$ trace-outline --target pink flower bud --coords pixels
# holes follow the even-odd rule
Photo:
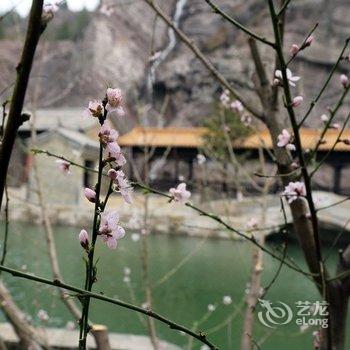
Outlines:
[[[295,145],[291,143],[290,143],[286,145],[286,149],[288,149],[290,151],[295,151],[296,149]]]
[[[340,77],[340,81],[344,88],[347,88],[349,84],[349,78],[344,74],[343,73]]]
[[[340,128],[340,124],[338,123],[334,123],[330,125],[329,128],[337,130]]]
[[[292,162],[291,164],[291,168],[294,170],[298,169],[299,167],[298,163],[296,162]]]
[[[279,79],[275,78],[273,81],[273,85],[276,86],[281,86],[282,85]]]
[[[118,172],[114,169],[110,169],[107,174],[110,179],[112,180],[116,180],[118,175]]]
[[[294,44],[293,44],[290,49],[290,53],[292,56],[296,56],[298,53],[300,49],[298,45]]]
[[[96,201],[96,192],[93,190],[89,188],[85,188],[84,191],[85,196],[91,203],[95,203]]]
[[[311,45],[314,39],[314,38],[313,36],[309,36],[305,42],[304,47],[307,47]]]
[[[85,250],[88,250],[89,246],[89,236],[86,230],[82,229],[84,230],[81,230],[78,237],[81,245]]]
[[[303,97],[301,96],[297,96],[293,98],[292,106],[295,107],[299,107],[303,101]]]
[[[56,159],[56,162],[58,165],[59,170],[64,174],[69,174],[70,172],[70,163],[62,159],[58,159],[57,161]]]

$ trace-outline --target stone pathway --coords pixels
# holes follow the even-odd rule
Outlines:
[[[112,350],[154,350],[148,337],[135,335],[112,333],[109,336]],[[57,349],[77,349],[77,340],[79,336],[77,330],[72,331],[59,328],[46,328],[42,330],[43,335],[48,339],[49,345]],[[0,323],[0,337],[9,345],[18,343],[18,338],[9,323]],[[161,348],[165,350],[181,350],[181,348],[172,344],[161,341]],[[96,349],[95,343],[92,337],[89,335],[87,345],[89,349]]]

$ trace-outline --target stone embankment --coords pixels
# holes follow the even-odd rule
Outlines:
[[[192,209],[177,203],[169,203],[167,199],[156,195],[150,195],[146,197],[136,192],[132,206],[128,205],[118,196],[112,197],[108,205],[108,209],[115,209],[119,211],[122,224],[127,228],[136,232],[140,229],[141,222],[147,201],[150,228],[152,232],[169,234],[219,238],[240,238],[210,218],[200,215]],[[284,224],[284,220],[279,197],[270,195],[264,198],[260,197],[249,197],[239,201],[231,199],[216,200],[202,203],[198,197],[194,196],[192,200],[199,207],[210,213],[214,213],[235,228],[247,233],[249,220],[253,218],[260,222],[265,216],[265,223],[258,226],[265,228],[257,231],[253,235],[274,233],[279,231],[279,227]],[[322,228],[329,230],[347,230],[350,210],[350,202],[344,197],[327,192],[315,192],[314,196],[317,208],[331,207],[319,211],[318,215]],[[49,215],[53,224],[75,226],[86,226],[93,216],[93,206],[85,200],[76,206],[56,204],[52,203],[48,205]],[[35,203],[26,201],[20,198],[20,195],[10,191],[10,220],[23,222],[40,223],[40,209]],[[288,206],[286,204],[287,222],[291,222]],[[332,204],[345,200],[336,206],[332,206]],[[345,237],[349,234],[345,233]]]

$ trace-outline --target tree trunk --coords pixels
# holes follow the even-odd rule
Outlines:
[[[260,295],[261,282],[262,266],[264,252],[259,248],[254,246],[253,250],[252,263],[251,277],[250,284],[250,289],[246,299],[247,308],[246,310],[243,327],[243,331],[241,343],[241,350],[252,350],[253,346],[252,342],[252,338],[254,322],[254,313],[257,302]],[[263,245],[264,238],[258,242]]]

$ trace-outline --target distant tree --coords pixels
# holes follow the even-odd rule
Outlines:
[[[68,40],[72,41],[76,41],[82,38],[83,34],[91,19],[91,13],[85,9],[81,11],[72,13],[70,10],[60,9],[60,12],[65,14],[64,16],[61,14],[61,21],[58,23],[53,23],[47,31],[46,35],[46,39],[51,41]]]
[[[225,108],[221,103],[215,102],[213,106],[213,115],[204,120],[203,126],[209,129],[204,138],[204,152],[212,157],[222,161],[227,161],[230,156],[228,150],[228,142],[238,142],[248,136],[252,133],[252,129],[248,127],[242,122],[240,113],[230,108]]]

